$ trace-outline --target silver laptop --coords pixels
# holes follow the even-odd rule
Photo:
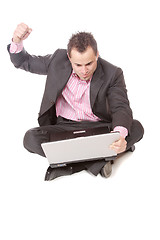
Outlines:
[[[84,161],[88,161],[106,158],[115,156],[117,155],[115,151],[109,148],[110,145],[115,141],[119,140],[120,136],[121,135],[117,132],[111,133],[101,133],[102,131],[98,133],[95,133],[95,128],[94,131],[90,130],[89,131],[87,130],[75,131],[70,134],[66,132],[64,137],[64,133],[58,133],[56,139],[54,135],[54,142],[51,137],[51,142],[43,143],[41,145],[44,152],[48,160],[51,167],[63,166],[69,163]]]

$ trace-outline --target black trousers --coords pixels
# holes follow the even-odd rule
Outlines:
[[[50,140],[50,136],[52,135],[52,140],[55,133],[61,132],[72,131],[81,130],[98,127],[108,127],[110,131],[112,131],[111,127],[111,123],[107,123],[102,121],[98,122],[85,121],[79,122],[68,120],[61,117],[58,117],[57,122],[55,125],[51,125],[33,128],[27,131],[24,137],[24,146],[29,152],[36,153],[44,157],[45,157],[45,155],[41,146],[42,143],[51,141]],[[105,164],[107,162],[104,160],[100,160],[94,161],[96,160],[92,161],[88,161],[79,163],[70,164],[75,167],[74,168],[76,173],[77,172],[83,170],[87,170],[91,172],[95,175],[97,175]],[[139,121],[135,120],[133,120],[133,122],[130,135],[128,135],[126,139],[127,143],[127,147],[126,151],[130,149],[130,147],[140,140],[143,137],[144,131],[143,127]]]

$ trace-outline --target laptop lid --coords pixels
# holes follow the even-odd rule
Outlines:
[[[61,135],[62,139],[61,141],[60,139],[46,143],[42,143],[41,145],[44,152],[49,162],[50,166],[54,167],[54,165],[57,166],[73,162],[77,162],[84,161],[95,160],[110,157],[115,156],[117,155],[115,151],[109,148],[110,145],[115,141],[119,140],[120,136],[120,134],[116,132],[112,133],[102,133],[94,135],[88,135],[86,134],[86,130],[82,130],[80,131],[76,131],[72,132],[72,133],[75,137],[71,137],[71,132],[68,139],[67,135],[67,131],[65,137]]]

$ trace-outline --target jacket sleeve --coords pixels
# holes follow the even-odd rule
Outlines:
[[[23,50],[19,53],[10,53],[10,45],[8,45],[7,48],[10,55],[10,57],[11,61],[16,68],[19,68],[29,72],[43,75],[47,75],[48,73],[49,66],[52,60],[55,56],[58,50],[53,54],[51,54],[44,56],[40,56],[30,55],[23,47]]]
[[[132,115],[132,111],[130,107],[130,105],[127,94],[127,90],[126,87],[122,70],[119,68],[117,68],[117,70],[114,77],[113,77],[111,81],[110,86],[108,93],[108,99],[109,107],[111,112],[112,120],[112,126],[113,128],[117,126],[122,126],[128,129],[129,133],[130,132],[130,128],[132,124],[133,117]]]

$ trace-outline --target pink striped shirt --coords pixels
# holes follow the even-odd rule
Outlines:
[[[78,76],[74,73],[72,73],[69,80],[67,84],[63,90],[61,95],[58,98],[56,104],[56,112],[57,116],[61,116],[68,119],[77,121],[86,120],[95,121],[99,121],[100,119],[96,116],[93,113],[90,104],[90,95],[89,97],[90,89],[90,84],[91,78],[87,81],[80,80]],[[13,53],[18,53],[22,51],[23,49],[23,42],[17,43],[12,42],[10,48],[10,52]],[[120,135],[125,138],[128,134],[128,130],[125,127],[121,126],[117,126],[112,130],[120,132]]]
[[[99,121],[100,119],[96,116],[93,113],[91,109],[90,102],[90,95],[89,97],[90,89],[90,85],[91,77],[88,81],[84,81],[79,78],[76,73],[73,72],[71,75],[69,80],[62,92],[62,93],[57,100],[56,105],[56,111],[57,117],[60,116],[64,117],[64,118],[76,121],[86,120],[95,121]]]

